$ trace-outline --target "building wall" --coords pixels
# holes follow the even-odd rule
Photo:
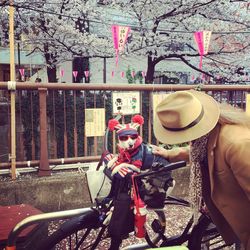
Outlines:
[[[119,57],[118,66],[115,65],[115,58],[106,58],[106,82],[111,84],[116,83],[122,83],[120,84],[128,83],[126,76],[126,71],[130,68],[131,70],[135,70],[135,72],[142,71],[147,71],[147,57]],[[181,72],[185,73],[189,75],[193,73],[192,69],[179,60],[166,60],[157,64],[155,70],[157,72]],[[103,83],[103,79],[104,59],[96,58],[91,58],[90,61],[90,65],[91,83]],[[121,72],[125,72],[124,78],[121,77]],[[112,76],[112,71],[114,72],[114,76]]]

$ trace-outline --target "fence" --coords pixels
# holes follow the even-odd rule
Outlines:
[[[103,136],[88,136],[86,133],[86,120],[90,119],[86,115],[85,110],[101,108],[105,110],[105,123],[114,116],[112,98],[114,92],[125,92],[129,95],[137,90],[141,101],[137,103],[140,112],[144,117],[145,121],[144,125],[139,129],[144,141],[155,144],[158,143],[154,137],[152,127],[154,103],[158,101],[161,96],[155,94],[163,94],[174,91],[182,90],[186,90],[199,87],[203,91],[211,95],[220,102],[224,101],[245,109],[246,100],[246,94],[249,90],[248,85],[180,85],[166,84],[162,85],[150,84],[128,84],[124,85],[94,84],[52,83],[39,83],[17,82],[14,88],[5,82],[0,82],[0,169],[8,169],[13,165],[18,168],[21,167],[39,166],[40,175],[46,175],[50,174],[49,164],[62,164],[97,161],[100,157],[103,145]],[[115,134],[114,133],[109,136],[109,142],[108,146],[110,151],[116,152]],[[15,113],[15,138],[14,142],[11,132],[13,113],[13,109]],[[121,120],[126,123],[131,119],[131,115],[124,115]],[[13,155],[13,144],[15,149],[14,159],[9,156]],[[11,93],[14,94],[14,104],[11,100]]]

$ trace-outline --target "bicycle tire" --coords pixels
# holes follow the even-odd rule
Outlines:
[[[62,246],[65,247],[68,247],[63,249],[97,249],[96,246],[103,240],[103,236],[106,230],[106,227],[102,225],[99,221],[99,214],[97,210],[92,210],[78,217],[73,218],[68,220],[61,225],[58,230],[57,230],[41,242],[40,241],[39,247],[35,250],[54,250],[61,249]],[[94,229],[95,233],[99,229],[99,233],[97,237],[92,237],[91,234]]]
[[[227,250],[232,249],[230,250],[235,249],[235,245],[229,246],[226,245],[226,244],[219,233],[216,227],[213,223],[210,218],[204,215],[202,215],[199,220],[198,223],[193,229],[188,242],[188,248],[194,250],[212,250],[223,249]]]
[[[150,234],[148,228],[152,228],[153,230],[153,225],[149,223],[146,223],[150,225],[146,225],[146,234],[145,239],[148,245],[153,248],[164,246],[171,246],[181,244],[185,241],[187,241],[188,233],[189,230],[192,224],[192,220],[191,216],[190,219],[185,226],[185,230],[181,233],[185,236],[181,236],[181,234],[177,237],[173,237],[172,239],[168,238],[167,240],[166,236],[166,232],[165,231],[167,227],[166,216],[169,216],[164,211],[167,206],[170,205],[184,207],[190,207],[190,206],[189,202],[181,198],[173,196],[168,195],[166,198],[164,203],[165,205],[163,209],[154,209],[150,210],[153,211],[157,216],[155,219],[157,223],[156,224],[157,230],[159,233],[155,232]]]

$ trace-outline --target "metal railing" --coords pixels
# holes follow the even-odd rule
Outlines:
[[[11,109],[10,92],[15,90],[15,120],[16,152],[15,165],[17,168],[22,167],[34,167],[39,166],[39,172],[41,176],[49,175],[51,170],[48,165],[57,165],[73,163],[97,161],[100,157],[102,151],[103,141],[103,137],[99,136],[87,137],[85,131],[85,110],[91,108],[105,108],[106,122],[113,117],[112,104],[112,93],[115,91],[138,91],[140,94],[140,112],[146,118],[143,127],[139,128],[144,141],[156,144],[158,143],[153,134],[152,124],[153,120],[153,94],[162,94],[175,91],[193,89],[199,87],[203,91],[211,95],[220,102],[224,101],[244,109],[246,104],[246,94],[250,89],[249,85],[182,85],[166,84],[162,85],[152,84],[91,84],[69,83],[39,83],[17,82],[14,89],[10,90],[10,85],[6,82],[0,82],[0,169],[9,169],[11,166],[11,149],[13,141],[11,134]],[[115,137],[114,133],[110,135],[110,140],[109,150],[116,152]],[[121,120],[127,122],[131,119],[131,115],[124,115]]]

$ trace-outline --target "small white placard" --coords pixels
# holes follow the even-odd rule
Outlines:
[[[140,113],[140,93],[137,91],[130,91],[126,92],[122,91],[124,92],[113,92],[112,94],[113,112],[114,116],[116,114],[128,115],[129,114],[136,114]]]
[[[93,109],[85,109],[85,134],[87,137],[96,136],[104,136],[105,130],[105,109],[103,108],[95,108]]]

